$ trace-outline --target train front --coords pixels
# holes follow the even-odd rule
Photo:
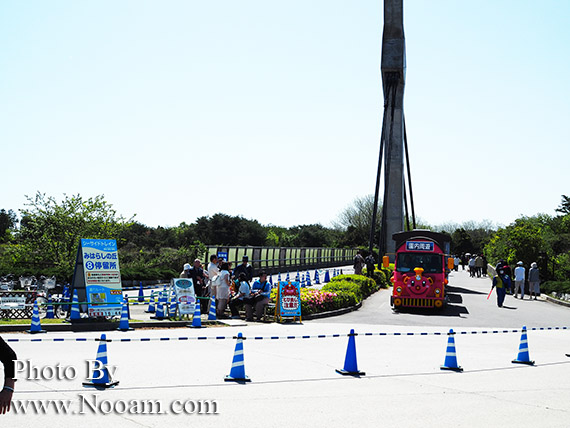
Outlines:
[[[443,235],[432,232],[426,235],[426,233],[416,236],[408,232],[402,232],[393,236],[397,242],[394,273],[392,277],[393,287],[393,294],[391,298],[391,305],[397,309],[405,307],[424,308],[442,308],[445,303],[445,287],[448,282],[446,275],[446,257],[443,247],[446,243],[440,239]],[[398,242],[397,235],[404,240]]]

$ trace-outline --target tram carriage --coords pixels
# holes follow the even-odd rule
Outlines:
[[[395,268],[391,280],[393,284],[393,293],[391,297],[391,304],[395,309],[404,308],[430,308],[441,309],[446,305],[446,287],[448,283],[447,274],[449,270],[449,265],[454,260],[446,256],[450,251],[450,239],[446,235],[426,230],[414,230],[412,231],[394,233],[393,238],[396,242]]]

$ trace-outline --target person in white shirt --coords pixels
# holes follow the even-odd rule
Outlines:
[[[524,299],[525,279],[525,268],[523,267],[523,263],[524,262],[521,261],[517,262],[517,266],[514,270],[515,289],[515,293],[514,297],[517,298],[519,288],[520,288],[521,294],[521,299]]]
[[[216,281],[216,277],[219,275],[220,271],[218,264],[218,259],[216,255],[210,255],[210,262],[207,269],[209,280],[209,293],[210,297],[216,298],[216,285],[214,285],[214,281]]]
[[[227,306],[230,295],[230,289],[231,283],[229,269],[229,264],[225,262],[221,264],[221,268],[219,284],[216,288],[217,306],[217,318],[221,319],[225,317],[224,313]]]

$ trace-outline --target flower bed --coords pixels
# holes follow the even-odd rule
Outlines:
[[[366,277],[359,275],[339,275],[333,279],[320,290],[311,288],[301,288],[301,312],[303,316],[308,315],[351,307],[357,304],[374,292],[380,288],[375,281]],[[277,299],[277,288],[273,288],[271,295],[271,302],[275,303]]]

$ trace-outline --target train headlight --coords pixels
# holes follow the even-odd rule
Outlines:
[[[437,294],[438,296],[441,292],[442,291],[438,288],[439,289],[435,289],[436,296]]]
[[[402,289],[399,285],[396,289],[396,291],[399,295],[402,291]]]

